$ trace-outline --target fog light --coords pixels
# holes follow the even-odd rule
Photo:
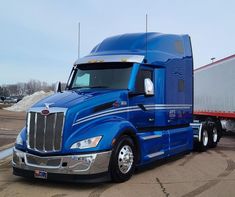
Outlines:
[[[77,156],[73,156],[72,159],[77,161],[75,165],[70,166],[70,168],[73,168],[73,171],[85,171],[89,169],[91,165],[95,160],[96,156],[96,154],[91,154],[93,155],[88,155],[80,156],[82,155]]]

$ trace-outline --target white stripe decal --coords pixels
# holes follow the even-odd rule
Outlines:
[[[147,110],[160,109],[190,109],[190,107],[146,107]]]
[[[125,107],[119,108],[108,110],[101,112],[90,115],[87,116],[80,119],[79,120],[79,121],[84,119],[92,117],[103,114],[116,111],[127,109],[131,109],[138,108],[138,106],[132,106],[128,107]]]
[[[90,115],[79,119],[71,126],[74,126],[78,124],[80,124],[84,122],[98,118],[105,116],[110,115],[127,112],[137,111],[141,111],[142,109],[137,106],[128,106],[130,107],[125,107],[109,110],[108,110],[101,112]],[[191,109],[189,108],[193,105],[185,104],[181,104],[183,105],[177,104],[157,104],[155,105],[144,105],[144,108],[145,106],[147,110],[166,109]]]
[[[77,119],[79,120],[77,122],[73,124],[73,126],[84,122],[98,118],[105,116],[110,115],[121,113],[128,112],[136,111],[140,111],[143,109],[138,108],[134,109],[129,109],[116,111],[112,112],[99,115],[94,117],[88,118],[84,120]]]
[[[184,105],[178,104],[158,104],[154,105],[143,105],[146,107],[192,107],[192,105],[182,104]]]

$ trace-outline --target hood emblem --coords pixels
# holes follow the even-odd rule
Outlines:
[[[50,113],[51,112],[47,109],[45,109],[41,111],[41,114],[45,116],[49,115]]]
[[[49,110],[50,105],[53,105],[55,103],[44,103],[45,107]]]
[[[42,115],[46,116],[50,114],[49,108],[51,104],[52,105],[54,103],[46,103],[44,104],[46,108],[47,109],[42,110],[41,113]]]

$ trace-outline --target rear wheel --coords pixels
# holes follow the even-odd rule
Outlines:
[[[197,149],[199,151],[206,151],[208,147],[209,141],[209,131],[210,133],[209,129],[210,129],[208,125],[207,124],[203,124],[201,132],[201,139],[197,144],[196,150]]]
[[[122,136],[116,143],[113,150],[110,163],[110,169],[111,177],[114,182],[123,182],[128,180],[133,175],[135,168],[135,156],[136,154],[134,144],[132,139],[128,136]]]
[[[209,139],[208,131],[206,130],[205,129],[202,133],[202,139],[203,147],[207,147]]]
[[[215,123],[212,127],[212,129],[210,137],[210,147],[212,148],[216,147],[219,139],[219,137],[218,129]]]

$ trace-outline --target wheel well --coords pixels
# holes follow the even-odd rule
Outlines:
[[[201,122],[203,122],[208,125],[211,126],[214,124],[215,124],[218,130],[219,138],[219,140],[222,136],[222,126],[219,118],[214,116],[208,116],[198,115],[194,115],[194,119],[199,120]]]
[[[130,130],[125,130],[115,138],[115,141],[113,145],[117,142],[119,138],[123,136],[127,136],[131,138],[133,140],[135,148],[136,148],[136,154],[137,160],[136,158],[136,163],[139,163],[141,157],[140,146],[139,142],[136,135],[134,131]]]

